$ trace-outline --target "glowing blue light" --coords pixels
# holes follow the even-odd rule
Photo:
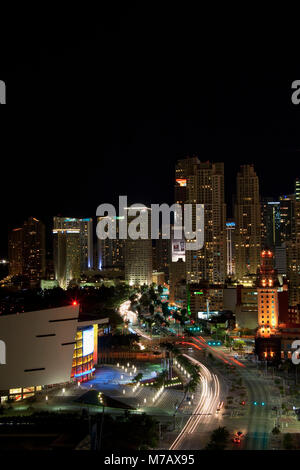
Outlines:
[[[77,374],[73,375],[76,377],[78,377],[86,375],[91,373],[95,371],[95,370],[94,366],[93,368],[87,371]]]

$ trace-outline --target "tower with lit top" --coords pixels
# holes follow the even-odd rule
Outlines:
[[[274,268],[274,253],[270,250],[266,249],[261,252],[261,266],[258,273],[258,285],[257,289],[258,299],[258,322],[259,326],[258,335],[264,337],[269,337],[275,334],[278,327],[279,309],[277,288],[279,284],[276,271]]]

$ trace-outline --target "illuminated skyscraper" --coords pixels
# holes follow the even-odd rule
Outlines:
[[[92,219],[82,219],[59,217],[53,217],[53,240],[55,277],[59,284],[63,288],[67,288],[69,283],[73,279],[78,279],[81,272],[93,267],[92,223]]]
[[[21,275],[23,272],[23,228],[16,228],[11,231],[9,235],[8,244],[9,271],[10,276]]]
[[[281,229],[280,237],[282,243],[289,241],[292,237],[295,230],[294,221],[294,211],[295,199],[293,194],[291,195],[283,195],[279,197],[280,205]]]
[[[273,249],[277,246],[281,246],[281,213],[280,208],[281,206],[280,201],[275,201],[271,198],[262,198],[261,204],[262,216],[262,238],[261,243],[263,248],[268,247]]]
[[[222,284],[226,276],[226,236],[225,229],[226,207],[224,195],[224,163],[200,162],[197,157],[182,159],[177,163],[175,177],[175,201],[181,204],[185,203],[194,204],[204,204],[204,247],[199,250],[192,250],[186,251],[186,277],[188,283],[198,283],[204,280],[212,284]],[[195,223],[195,207],[193,213],[193,223]],[[195,231],[195,224],[193,228]]]
[[[227,255],[227,275],[229,276],[233,276],[235,272],[235,263],[234,252],[235,248],[234,243],[234,237],[236,225],[234,221],[229,221],[227,222],[226,223],[226,239],[227,251],[226,249]]]
[[[125,240],[119,239],[119,227],[118,222],[120,219],[120,217],[115,217],[116,223],[116,239],[109,239],[111,238],[101,239],[97,238],[97,269],[101,270],[104,269],[114,267],[124,268],[124,254]],[[97,222],[104,218],[102,217],[98,217]],[[103,217],[106,219],[108,217]]]
[[[93,269],[94,265],[93,260],[93,218],[85,218],[83,219],[79,219],[80,235],[80,268],[82,272],[89,269]]]
[[[237,198],[235,206],[236,236],[235,250],[236,258],[236,276],[239,281],[247,274],[256,274],[260,263],[261,239],[261,217],[259,191],[259,181],[255,171],[253,165],[242,165],[237,176]]]
[[[31,284],[39,284],[40,280],[45,276],[46,263],[45,254],[45,227],[43,223],[34,217],[29,217],[27,221],[24,222],[23,229],[23,274],[27,277]]]
[[[288,274],[287,272],[289,283],[289,302],[291,306],[297,306],[300,302],[300,180],[296,178],[295,184],[294,207],[293,227],[292,234],[289,241],[287,241],[287,256]]]
[[[125,280],[131,285],[144,285],[142,284],[151,285],[152,283],[152,241],[150,233],[147,239],[137,239],[135,240],[128,237],[125,241]],[[148,227],[150,227],[151,208],[142,208],[141,213],[146,211],[148,218]],[[128,217],[127,221],[129,225],[134,218],[135,217]]]
[[[24,275],[31,286],[38,285],[40,281],[45,275],[45,226],[41,221],[33,217],[29,217],[24,223],[22,228],[13,229],[9,237],[9,248],[10,274],[13,275]]]

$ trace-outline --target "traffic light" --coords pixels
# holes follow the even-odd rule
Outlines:
[[[265,406],[265,402],[262,402],[261,405],[264,406]]]
[[[254,400],[253,405],[255,405],[256,407],[257,403],[256,400],[255,402]]]
[[[241,405],[245,406],[246,402],[244,400],[243,402],[242,400]]]

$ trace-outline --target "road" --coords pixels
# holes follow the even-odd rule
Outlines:
[[[247,366],[222,350],[211,347],[202,336],[178,339],[187,354],[183,354],[201,367],[201,382],[200,391],[196,395],[196,405],[193,413],[188,419],[181,431],[170,446],[170,450],[193,450],[203,448],[209,439],[210,433],[219,426],[226,426],[232,434],[240,430],[244,432],[246,436],[239,448],[253,450],[262,450],[268,448],[269,435],[274,425],[274,420],[272,416],[270,394],[267,381],[262,377],[258,376],[256,371]],[[212,354],[216,359],[225,365],[236,368],[243,381],[248,393],[247,405],[241,414],[227,413],[231,416],[225,416],[221,413],[217,414],[216,410],[220,400],[225,402],[228,389],[228,380],[218,372],[214,371],[209,359],[204,359],[203,354],[205,350]],[[126,302],[120,307],[120,312],[124,319],[134,320],[129,309],[130,303]],[[134,331],[146,339],[151,341],[151,338],[135,326]],[[230,444],[230,448],[236,448],[235,444]],[[192,346],[193,352],[188,351]]]
[[[192,415],[190,417],[183,428],[170,447],[170,450],[196,450],[203,447],[203,438],[207,439],[207,434],[220,425],[220,418],[216,412],[220,399],[220,384],[217,375],[213,374],[209,370],[204,364],[188,354],[184,354],[190,361],[199,366],[201,370],[200,375],[201,380],[200,391],[196,396],[197,403]]]
[[[241,414],[237,407],[237,412],[222,413],[216,414],[217,405],[221,401],[226,402],[229,386],[229,382],[225,372],[216,371],[214,366],[203,355],[204,348],[200,348],[199,343],[195,342],[195,349],[188,352],[189,359],[200,365],[201,369],[201,393],[196,397],[198,401],[194,412],[180,433],[174,441],[170,449],[186,450],[202,449],[206,444],[212,431],[220,426],[224,426],[229,430],[231,438],[238,431],[242,431],[245,437],[238,446],[230,441],[229,449],[263,450],[268,448],[270,433],[274,425],[274,418],[271,410],[272,404],[268,382],[262,377],[258,376],[256,369],[248,369],[243,363],[241,367],[231,360],[235,358],[232,358],[224,353],[213,351],[215,357],[219,358],[221,362],[229,366],[234,365],[243,381],[248,393],[247,403]],[[186,348],[192,344],[188,342],[182,347]],[[203,413],[211,413],[208,417]]]
[[[247,434],[245,440],[242,444],[242,448],[252,450],[266,450],[268,447],[269,436],[274,424],[274,420],[270,418],[271,410],[270,396],[268,392],[268,385],[264,379],[260,377],[252,370],[247,370],[240,371],[242,377],[248,390],[249,404],[249,410],[247,424]],[[258,405],[253,405],[255,401]]]

